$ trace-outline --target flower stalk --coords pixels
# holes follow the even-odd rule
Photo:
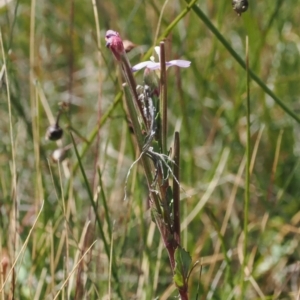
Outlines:
[[[129,114],[132,122],[132,126],[136,137],[140,153],[143,153],[144,137],[142,133],[138,119],[136,113],[135,107],[132,102],[131,94],[130,94],[128,86],[124,85],[123,84],[124,89],[125,99]],[[144,169],[149,190],[151,191],[151,198],[154,203],[158,213],[162,213],[161,208],[159,202],[158,195],[154,192],[156,191],[152,191],[151,185],[153,181],[153,178],[150,163],[146,156],[142,155],[141,154],[141,158],[143,165]]]
[[[105,37],[106,41],[106,45],[112,52],[118,62],[120,63],[123,74],[127,82],[136,105],[142,117],[145,124],[146,124],[146,121],[143,115],[142,108],[137,96],[135,79],[134,78],[132,73],[130,64],[126,55],[126,52],[123,43],[122,39],[120,37],[118,32],[112,30],[108,30]]]
[[[191,65],[189,61],[180,60],[166,61],[165,56],[164,42],[160,42],[159,57],[159,63],[154,62],[154,60],[140,63],[132,68],[127,58],[122,41],[118,33],[109,29],[106,34],[107,47],[111,50],[115,58],[120,64],[126,82],[123,86],[125,99],[129,115],[140,153],[139,159],[142,161],[147,181],[150,198],[150,206],[153,219],[157,226],[161,235],[169,257],[170,263],[173,273],[173,279],[182,300],[188,300],[188,277],[191,264],[191,259],[189,254],[180,245],[180,220],[179,197],[180,192],[179,175],[179,157],[180,153],[179,142],[179,133],[175,132],[174,153],[174,161],[168,156],[167,147],[167,74],[166,69],[170,66],[177,66],[185,68]],[[137,88],[133,72],[146,67],[144,75],[144,85]],[[173,178],[173,190],[169,182],[171,175]],[[158,78],[155,70],[161,70]],[[138,119],[142,119],[142,124]]]
[[[162,152],[166,154],[167,152],[167,141],[166,143],[167,137],[167,79],[166,66],[165,51],[164,42],[160,42],[160,68],[161,72],[160,83],[161,98],[160,105],[161,127],[162,147]]]
[[[180,180],[180,139],[179,132],[175,132],[174,141],[174,162],[173,171],[174,175],[173,182],[173,198],[174,204],[173,208],[174,218],[174,237],[178,244],[180,244],[180,192],[180,188],[179,184]]]

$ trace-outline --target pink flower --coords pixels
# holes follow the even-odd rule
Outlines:
[[[154,57],[152,56],[149,61],[142,62],[132,67],[132,71],[135,72],[144,68],[149,68],[147,69],[153,70],[160,69],[160,62],[156,62],[154,61]],[[166,62],[166,67],[177,66],[182,68],[186,68],[190,66],[191,62],[190,61],[182,60],[172,60],[168,62]],[[156,47],[154,48],[159,58],[160,48],[158,47]]]
[[[108,47],[112,52],[116,59],[119,61],[121,60],[121,56],[125,54],[125,50],[123,44],[123,42],[118,32],[112,30],[108,30],[106,33],[105,39],[106,41],[106,47]]]

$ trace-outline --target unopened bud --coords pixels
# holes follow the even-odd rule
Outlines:
[[[121,56],[125,53],[123,42],[118,32],[112,30],[108,30],[106,33],[105,39],[106,41],[106,47],[108,47],[112,52],[116,59],[119,61],[121,60]]]

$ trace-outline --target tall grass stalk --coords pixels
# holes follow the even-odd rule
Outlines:
[[[249,64],[249,40],[247,35],[246,40],[246,82],[247,82],[246,86],[247,90],[246,107],[246,118],[247,122],[246,137],[246,161],[245,184],[245,191],[244,214],[244,222],[243,229],[244,227],[243,233],[244,237],[243,250],[243,256],[242,267],[241,274],[242,272],[241,281],[241,297],[244,298],[245,296],[245,290],[246,286],[245,281],[245,277],[251,274],[246,274],[246,270],[248,253],[247,249],[248,245],[248,226],[249,214],[250,192],[250,179],[251,173],[250,175],[251,155],[251,122],[250,118],[251,114],[250,99],[250,87]]]
[[[230,150],[227,146],[222,151],[219,162],[212,178],[205,192],[198,202],[193,208],[192,210],[182,222],[181,225],[181,230],[186,229],[189,224],[196,218],[199,213],[207,203],[210,198],[215,190],[218,184],[229,158]]]
[[[160,42],[167,38],[171,33],[179,22],[187,15],[194,5],[196,5],[197,0],[192,0],[191,2],[187,4],[186,8],[182,10],[182,11],[167,27],[159,37],[158,39],[157,37],[157,42]],[[153,52],[153,48],[150,48],[143,57],[143,60],[145,60],[149,58],[152,54]]]
[[[161,140],[162,148],[162,153],[166,154],[167,152],[167,108],[168,104],[167,93],[167,79],[166,66],[165,49],[164,42],[160,42],[160,91],[161,95],[160,100],[160,107],[161,129],[161,134],[162,142]]]
[[[88,193],[89,199],[95,215],[96,221],[97,224],[101,235],[107,257],[110,257],[110,248],[107,240],[105,236],[102,222],[101,222],[97,207],[97,205],[94,200],[92,191],[90,186],[84,169],[81,160],[79,153],[77,149],[76,143],[72,134],[71,132],[70,134],[71,138],[74,146],[74,148],[79,165],[84,181],[86,189]],[[112,271],[112,273],[116,282],[116,290],[118,294],[118,295],[122,300],[122,296],[120,288],[120,283],[118,274],[117,270],[118,270],[115,259],[115,256],[114,256],[110,258],[112,261],[113,266]]]
[[[186,248],[192,253],[192,262],[200,261],[195,272],[183,274],[190,299],[287,299],[300,296],[297,276],[299,253],[298,249],[300,156],[299,127],[295,117],[299,118],[299,74],[298,23],[300,7],[282,0],[250,2],[248,10],[239,18],[233,10],[229,0],[219,1],[111,1],[38,1],[7,1],[0,3],[0,272],[0,299],[80,299],[155,299],[166,300],[179,297],[180,275],[180,258],[187,258]],[[135,83],[145,87],[145,79],[140,71],[132,75],[125,69],[129,83],[124,87],[121,73],[102,39],[106,29],[113,25],[134,48],[126,55],[133,65],[155,55],[153,47],[164,41],[166,56],[163,60],[186,58],[192,61],[191,68],[185,71],[172,67],[156,81],[161,85],[160,101],[153,97],[156,117],[153,127],[146,124],[136,102]],[[59,127],[65,132],[60,140],[45,140],[45,130],[59,119]],[[133,102],[133,113],[138,117],[133,129],[127,101]],[[244,53],[246,33],[248,37],[250,58],[247,66]],[[58,149],[66,155],[58,164],[51,159]],[[249,166],[249,129],[251,134],[251,160]],[[97,244],[83,257],[86,250],[97,239]],[[249,101],[252,111],[245,112]],[[127,200],[123,201],[125,185]],[[251,87],[251,97],[246,95]]]
[[[91,132],[87,139],[87,143],[83,147],[81,151],[81,156],[82,158],[90,147],[97,135],[101,126],[105,124],[105,123],[116,107],[120,102],[122,98],[122,90],[116,96],[114,101],[101,117],[101,119]],[[170,24],[162,33],[157,40],[159,42],[165,39],[172,31],[176,26],[188,13],[191,9],[193,5],[198,1],[196,0],[192,0],[187,6]],[[152,54],[154,48],[150,48],[143,56],[142,60],[148,59]],[[78,165],[76,163],[73,169],[74,173],[77,169]],[[96,22],[97,36],[97,44],[98,42],[98,33],[97,24]],[[101,47],[98,45],[98,49],[102,54]],[[93,4],[94,11],[98,8]],[[97,17],[97,13],[95,11],[95,18]]]
[[[110,236],[111,243],[110,248],[110,254],[109,265],[108,282],[108,298],[111,299],[112,291],[111,285],[112,285],[111,279],[112,277],[112,271],[113,263],[112,265],[113,259],[112,260],[113,256],[113,245],[114,237],[114,233],[112,232]]]
[[[74,266],[70,273],[68,275],[66,279],[63,283],[61,287],[54,297],[53,300],[54,300],[58,299],[59,295],[60,295],[67,284],[69,280],[72,275],[77,269],[80,264],[88,253],[91,251],[92,247],[96,244],[97,240],[95,240],[88,248],[83,254],[81,258],[79,260]]]
[[[213,24],[209,19],[198,6],[194,5],[191,7],[198,17],[203,21],[206,26],[216,37],[223,45],[233,58],[238,62],[240,66],[246,70],[246,65],[244,61],[238,54],[230,45],[224,37]],[[248,72],[250,77],[262,88],[262,90],[272,98],[286,113],[299,123],[300,123],[300,117],[289,108],[261,79],[249,68]]]
[[[100,26],[98,12],[97,4],[95,0],[92,0],[93,11],[94,15],[96,31],[97,50],[97,57],[99,70],[98,71],[99,84],[98,99],[98,109],[97,107],[98,113],[97,121],[98,125],[101,121],[102,113],[102,96],[103,98],[102,86],[101,82],[103,81],[101,72],[102,68],[102,62],[101,49],[102,51],[100,32]],[[93,183],[93,188],[95,191],[96,187],[96,177],[98,166],[99,155],[100,137],[100,130],[98,130],[97,137],[96,150],[95,163]]]
[[[16,266],[18,262],[22,261],[23,256],[28,243],[32,235],[33,231],[42,212],[44,207],[44,203],[43,201],[39,211],[39,212],[36,217],[30,230],[24,242],[15,258],[9,271],[0,289],[0,294],[4,290],[5,286],[9,279],[11,274],[16,271],[15,270]]]
[[[35,50],[35,26],[36,0],[31,0],[30,23],[30,66],[29,77],[30,83],[29,81],[30,89],[30,103],[32,124],[33,140],[34,149],[34,153],[36,172],[36,198],[38,202],[43,196],[42,185],[42,181],[40,169],[40,155],[39,142],[40,138],[39,127],[39,110],[38,91],[36,87],[36,80],[35,71],[36,63],[35,59],[36,55]]]
[[[62,178],[61,167],[60,163],[56,164],[58,165],[59,176],[61,189],[61,200],[63,209],[64,219],[64,226],[65,246],[65,257],[64,261],[66,262],[65,265],[65,274],[69,274],[69,268],[68,264],[69,258],[69,245],[68,230],[68,226],[69,218],[67,210],[69,211],[70,210],[66,208],[66,205],[64,195],[63,185]],[[68,290],[68,285],[67,283],[65,289]]]
[[[15,258],[16,252],[18,248],[18,241],[17,234],[19,214],[19,203],[17,188],[17,173],[15,147],[15,138],[13,132],[12,107],[11,103],[10,90],[10,83],[7,69],[6,56],[4,48],[1,27],[0,30],[0,37],[1,51],[3,62],[3,68],[5,76],[6,86],[6,92],[8,112],[9,122],[9,130],[11,149],[11,155],[12,167],[11,174],[12,172],[11,193],[10,197],[12,201],[12,212],[10,218],[10,230],[9,230],[11,234],[9,238],[12,243],[12,253],[11,254],[14,260]],[[12,294],[11,297],[14,298],[15,294],[16,275],[14,267],[12,269],[12,281],[11,290]],[[2,290],[5,284],[6,279],[1,289]]]
[[[130,64],[125,52],[122,39],[118,33],[112,30],[108,30],[105,37],[108,47],[120,65],[127,85],[124,83],[125,99],[130,119],[135,135],[140,154],[138,160],[142,161],[148,186],[148,190],[150,198],[150,207],[153,220],[155,222],[163,240],[169,257],[170,264],[173,274],[173,279],[182,300],[188,300],[188,281],[191,259],[189,254],[183,249],[179,243],[180,239],[179,212],[179,203],[178,195],[175,196],[176,204],[174,205],[174,195],[169,183],[169,174],[173,175],[173,179],[179,184],[178,178],[174,176],[173,169],[169,165],[174,163],[168,156],[166,151],[167,119],[167,111],[166,107],[167,101],[166,66],[164,43],[160,43],[160,62],[158,66],[160,69],[159,83],[156,73],[147,66],[144,75],[144,86],[139,88],[137,93],[136,83],[132,73],[133,69]],[[175,138],[176,142],[176,161],[179,162],[179,134],[177,133]],[[144,255],[143,263],[148,264],[148,259]],[[189,66],[190,62],[181,61],[182,64]],[[157,97],[161,97],[158,111]],[[142,136],[142,129],[146,132],[146,136]],[[154,173],[155,177],[151,174]]]

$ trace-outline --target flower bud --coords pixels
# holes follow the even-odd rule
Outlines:
[[[119,61],[121,60],[121,56],[125,54],[125,51],[122,39],[120,37],[119,33],[115,31],[111,30],[107,30],[105,38],[106,42],[106,47],[110,49],[117,60]]]

